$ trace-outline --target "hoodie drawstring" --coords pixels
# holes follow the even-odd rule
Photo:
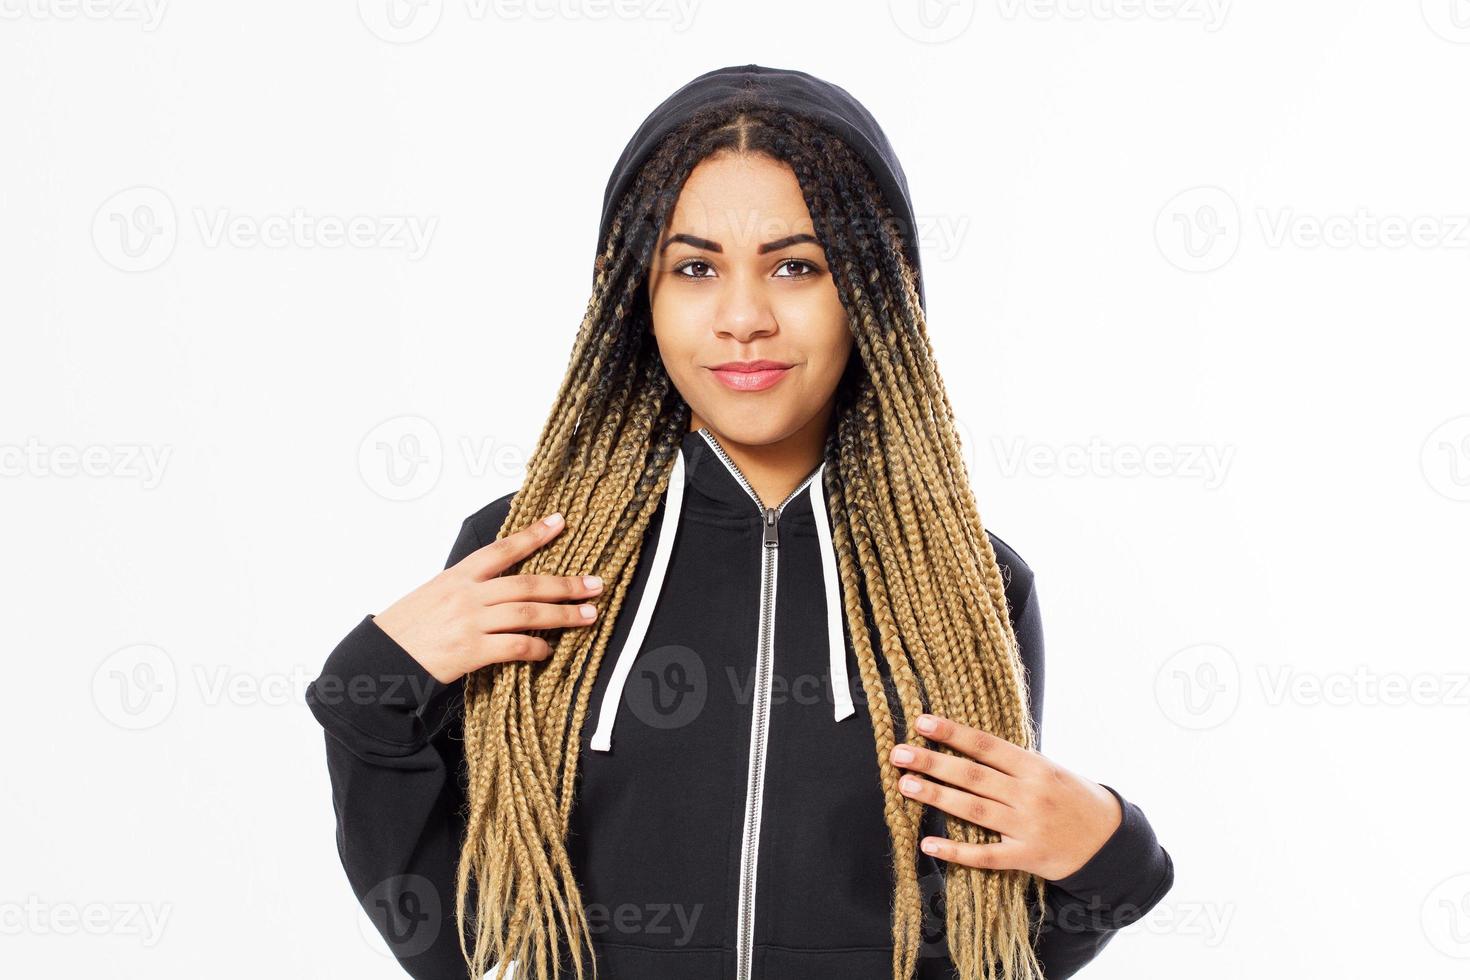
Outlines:
[[[822,491],[822,475],[825,465],[825,459],[809,486],[810,501],[818,535],[824,584],[829,652],[829,675],[834,695],[834,721],[839,722],[854,713],[846,664],[846,646],[843,632],[838,582],[838,571],[826,507]]]
[[[623,689],[635,658],[643,643],[664,579],[681,512],[684,487],[684,455],[682,451],[676,453],[672,472],[664,500],[664,512],[650,574],[636,610],[630,632],[620,653],[599,710],[598,723],[590,743],[591,750],[609,752],[613,726]]]
[[[589,744],[593,751],[610,752],[612,733],[622,694],[635,659],[643,644],[657,599],[661,591],[681,512],[684,487],[684,461],[682,452],[676,455],[664,504],[665,508],[649,577],[639,601],[629,634],[619,654],[599,709],[597,725]],[[841,721],[854,713],[847,667],[846,646],[843,631],[836,559],[821,484],[825,460],[810,483],[809,493],[819,541],[826,610],[829,657],[829,672],[834,698],[834,721]]]

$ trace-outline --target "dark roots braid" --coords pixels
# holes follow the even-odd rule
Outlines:
[[[984,531],[962,456],[954,418],[928,339],[906,240],[870,173],[844,141],[813,123],[756,101],[710,107],[664,138],[622,198],[595,263],[592,294],[562,381],[500,535],[556,510],[565,514],[567,531],[507,573],[600,574],[606,583],[600,622],[586,629],[547,632],[549,660],[492,665],[466,677],[464,716],[468,819],[455,892],[461,944],[473,977],[515,959],[520,980],[596,974],[587,920],[565,843],[575,790],[580,738],[593,683],[690,421],[690,409],[668,377],[654,343],[645,285],[659,234],[694,166],[718,152],[759,153],[788,164],[796,175],[851,326],[856,352],[838,390],[836,424],[825,448],[825,479],[846,618],[871,717],[893,859],[893,978],[909,980],[918,968],[924,913],[916,860],[923,804],[901,795],[888,754],[897,741],[925,742],[909,723],[928,710],[1032,748],[1035,744],[1021,665],[994,550]],[[946,941],[961,980],[1040,980],[1027,906],[1031,887],[1040,901],[1043,880],[1022,872],[981,870],[950,863],[944,875]],[[946,835],[969,843],[999,841],[995,832],[946,815]]]

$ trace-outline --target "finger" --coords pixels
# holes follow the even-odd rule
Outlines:
[[[941,780],[961,790],[1015,807],[1019,798],[1020,784],[1014,777],[972,759],[904,743],[896,745],[891,752],[890,759],[897,766],[915,772],[922,773],[935,780]]]
[[[597,620],[597,607],[589,602],[573,605],[538,602],[506,602],[484,607],[475,622],[481,632],[490,633],[528,632],[532,630],[557,629],[589,625]]]
[[[1022,776],[1033,763],[1032,753],[1018,745],[992,733],[959,723],[944,717],[926,713],[915,719],[915,728],[928,739],[951,746],[966,755],[1012,776]]]
[[[511,566],[521,561],[556,537],[564,528],[566,519],[559,513],[555,513],[542,520],[535,521],[474,551],[459,563],[477,580],[488,579],[501,574]]]
[[[482,667],[490,664],[517,661],[542,661],[548,659],[552,651],[550,643],[542,637],[511,633],[488,633],[483,635],[482,641],[477,651],[475,668]]]
[[[981,797],[907,772],[899,781],[900,791],[906,796],[936,807],[959,818],[1008,836],[1016,836],[1022,827],[1022,820],[1020,811],[997,801]]]
[[[485,606],[503,602],[527,601],[554,602],[588,598],[600,594],[603,587],[601,579],[596,576],[565,576],[541,574],[500,575],[487,581],[476,584],[472,592]]]
[[[1017,845],[1007,840],[991,843],[977,843],[957,841],[944,837],[925,836],[920,843],[924,852],[947,862],[982,869],[1007,870],[1021,869],[1021,854]]]

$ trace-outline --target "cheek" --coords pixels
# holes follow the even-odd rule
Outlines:
[[[652,307],[650,330],[666,369],[674,379],[681,378],[692,371],[691,365],[699,351],[699,331],[697,327],[698,320],[687,316],[687,311],[665,304]]]
[[[845,312],[839,308],[835,315],[829,312],[822,340],[823,349],[829,352],[825,369],[835,377],[841,375],[852,355],[855,344],[848,324]]]

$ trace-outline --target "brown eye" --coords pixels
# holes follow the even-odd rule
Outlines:
[[[709,278],[709,276],[703,275],[689,275],[683,274],[685,270],[698,267],[699,268],[709,269],[710,267],[708,263],[702,260],[690,260],[676,266],[673,271],[681,277],[694,279],[703,278]]]
[[[787,268],[793,266],[799,267],[798,271],[790,275],[778,276],[784,278],[802,278],[808,275],[814,274],[819,271],[813,263],[800,259],[789,259],[782,262],[778,268]]]

